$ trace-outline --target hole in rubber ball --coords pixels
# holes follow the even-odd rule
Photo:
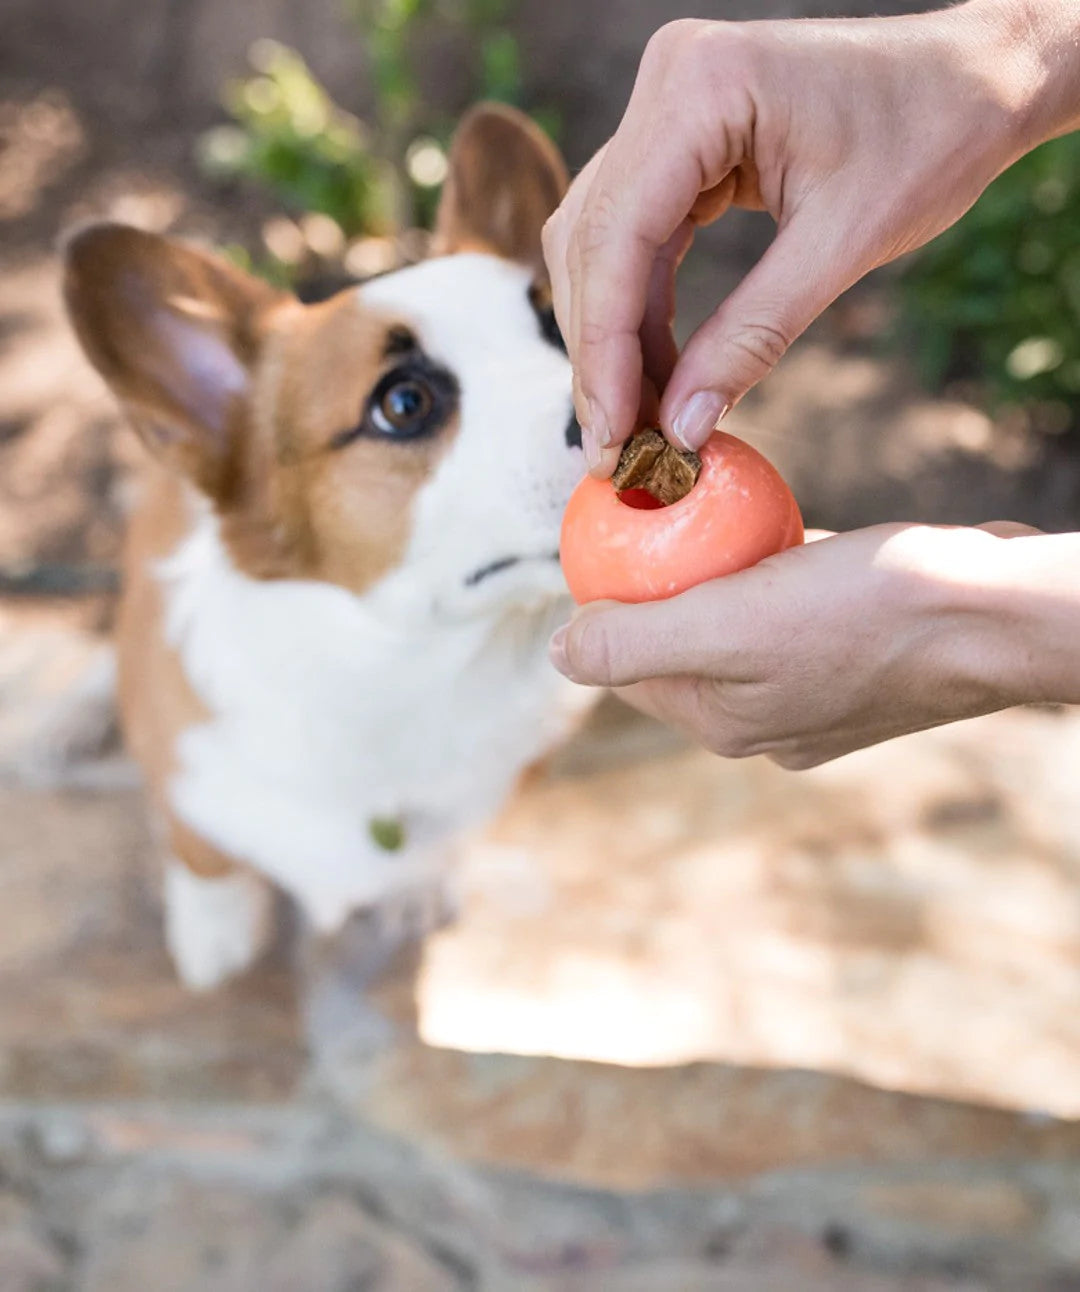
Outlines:
[[[645,489],[631,488],[618,494],[619,501],[630,508],[637,510],[654,510],[662,508],[666,505]]]

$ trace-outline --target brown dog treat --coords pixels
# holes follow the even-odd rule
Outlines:
[[[700,456],[691,452],[680,452],[670,445],[658,430],[647,430],[635,434],[625,445],[611,481],[618,493],[631,489],[644,489],[664,505],[677,502],[688,494],[696,483],[702,467]]]

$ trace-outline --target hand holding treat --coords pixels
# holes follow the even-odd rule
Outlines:
[[[877,18],[742,22],[680,20],[661,27],[645,47],[632,93],[614,135],[578,175],[544,234],[556,315],[575,371],[576,402],[587,460],[595,475],[610,475],[620,448],[638,423],[643,376],[662,395],[657,423],[675,446],[695,451],[826,306],[867,272],[925,243],[957,220],[1005,167],[1046,138],[1080,126],[1080,8],[1074,0],[969,0],[924,14]],[[697,229],[723,218],[732,206],[767,211],[776,222],[777,236],[761,259],[678,351],[672,334],[676,274]]]

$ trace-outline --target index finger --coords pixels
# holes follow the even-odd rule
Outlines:
[[[644,138],[634,124],[625,122],[609,144],[590,187],[572,235],[569,250],[570,335],[566,340],[584,398],[589,426],[600,444],[619,444],[635,430],[643,365],[641,333],[656,258],[685,220],[700,190],[700,170],[687,153],[679,156],[653,139],[653,126],[647,126]]]

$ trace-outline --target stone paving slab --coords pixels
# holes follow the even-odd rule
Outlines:
[[[95,1243],[79,1263],[76,1285],[81,1292],[188,1292],[195,1289],[217,1292],[355,1292],[359,1287],[372,1292],[452,1292],[460,1283],[406,1240],[376,1221],[342,1189],[315,1190],[300,1196],[268,1196],[249,1189],[166,1177],[148,1181],[132,1177],[109,1193],[93,1211],[89,1220]]]
[[[280,958],[212,997],[195,997],[180,988],[163,946],[157,870],[141,797],[134,789],[107,792],[34,789],[0,786],[0,1098],[72,1098],[281,1099],[294,1090],[304,1064],[291,967]]]
[[[845,1181],[823,1173],[815,1182],[778,1179],[724,1191],[662,1190],[621,1195],[540,1181],[500,1170],[471,1170],[345,1120],[327,1106],[297,1103],[287,1108],[194,1107],[179,1113],[143,1105],[0,1107],[0,1289],[14,1292],[388,1292],[1072,1292],[1080,1285],[1080,1267],[1061,1258],[965,1254],[962,1248],[909,1247],[902,1254],[868,1246],[853,1213],[823,1224],[822,1210],[806,1203],[817,1191],[838,1206]],[[948,1203],[949,1182],[943,1175],[935,1197]]]

